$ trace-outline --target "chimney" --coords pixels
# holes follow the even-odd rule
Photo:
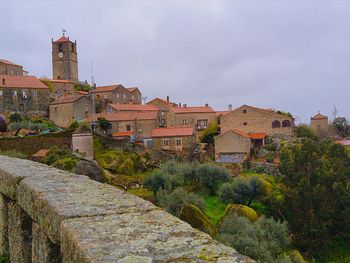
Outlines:
[[[210,105],[207,103],[206,102],[205,107],[208,107]]]
[[[179,107],[181,107],[181,103],[179,103]]]
[[[169,102],[169,96],[166,97],[168,104]]]
[[[231,111],[232,111],[232,104],[229,104],[228,106],[228,110]]]
[[[183,107],[187,107],[187,104],[183,104]]]

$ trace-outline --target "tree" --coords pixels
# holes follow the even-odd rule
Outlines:
[[[295,234],[294,242],[300,249],[304,249],[311,254],[315,255],[316,251],[321,251],[325,248],[330,245],[334,237],[347,236],[350,234],[350,191],[349,185],[350,179],[350,159],[346,152],[345,147],[330,141],[316,141],[308,139],[304,139],[299,143],[287,146],[282,148],[280,170],[284,176],[282,180],[283,186],[283,199],[279,205],[279,209],[290,224],[292,232]]]
[[[226,183],[221,186],[219,190],[219,196],[222,202],[227,203],[243,204],[244,205],[251,206],[252,202],[257,199],[265,196],[266,192],[265,188],[262,182],[256,177],[236,177],[232,182]]]
[[[335,118],[332,124],[333,127],[337,134],[342,137],[346,137],[350,135],[350,125],[346,118],[344,117],[337,117],[339,118]]]
[[[23,120],[22,116],[21,115],[17,113],[14,113],[10,115],[9,120],[10,118],[10,123],[15,123],[22,122]]]
[[[296,127],[294,132],[296,137],[301,138],[317,139],[317,137],[315,133],[309,126],[305,125],[300,125]]]
[[[219,133],[219,128],[218,123],[212,123],[208,128],[204,130],[200,138],[202,143],[214,144],[214,137],[218,135]]]
[[[225,244],[234,248],[241,253],[261,262],[275,262],[282,253],[288,251],[290,247],[291,241],[288,230],[287,223],[276,221],[271,218],[261,217],[256,221],[252,222],[247,218],[239,216],[233,214],[232,216],[226,217],[220,225],[218,231],[218,240]],[[287,260],[282,262],[288,262]]]
[[[111,129],[112,127],[112,126],[111,122],[102,117],[99,117],[97,122],[99,127],[100,127],[101,131],[102,130],[106,133],[108,129]]]

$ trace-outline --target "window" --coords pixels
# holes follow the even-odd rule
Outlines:
[[[4,91],[0,90],[0,96],[3,96],[3,92]]]
[[[182,140],[180,139],[176,139],[176,146],[181,146],[182,144]]]
[[[2,81],[2,85],[5,85],[5,79],[3,77]]]
[[[283,120],[282,125],[282,127],[291,127],[291,122],[288,120]]]
[[[185,125],[187,125],[187,120],[182,120],[182,124]]]
[[[104,99],[108,99],[108,95],[104,95]]]
[[[245,127],[246,126],[249,124],[246,122],[243,123]]]
[[[26,91],[24,90],[22,90],[22,97],[26,97]]]
[[[126,129],[127,131],[131,131],[131,125],[126,125]]]
[[[247,109],[246,111],[244,108],[243,113],[247,113]]]
[[[120,95],[121,94],[117,94],[117,98],[119,99]]]
[[[124,99],[126,99],[126,94],[123,94]]]
[[[279,120],[274,120],[272,123],[272,128],[280,128],[281,126],[281,124]]]
[[[60,42],[58,49],[59,48],[60,53],[62,50],[63,52],[63,46]]]
[[[208,119],[203,119],[205,120],[197,120],[197,127],[200,129],[207,128],[208,126]]]
[[[163,142],[163,146],[170,146],[170,140],[168,139],[164,139]]]
[[[32,96],[35,97],[37,96],[37,93],[34,89],[32,92]]]
[[[134,96],[133,94],[131,98],[132,98],[132,99],[133,101],[135,97]]]
[[[17,90],[13,91],[13,96],[17,96],[17,91],[15,91]]]

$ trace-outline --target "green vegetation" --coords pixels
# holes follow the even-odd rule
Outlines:
[[[346,137],[350,136],[350,125],[348,121],[345,117],[338,117],[337,119],[336,117],[332,123],[332,126],[337,134],[341,137],[345,138]]]
[[[278,258],[285,252],[289,251],[291,244],[291,240],[289,236],[287,225],[286,223],[277,222],[272,219],[266,218],[263,216],[254,222],[252,222],[246,218],[232,214],[232,215],[224,218],[218,229],[218,239],[225,244],[233,247],[239,251],[239,252],[249,256],[259,262],[282,262]],[[286,262],[287,255],[283,255],[284,259],[284,262]]]
[[[21,115],[17,113],[14,113],[10,115],[9,119],[10,123],[22,122],[23,120],[22,116]]]
[[[72,153],[69,149],[65,148],[60,148],[56,146],[49,149],[49,150],[45,158],[43,159],[43,163],[54,167],[59,169],[68,171],[72,172],[74,170],[75,166],[78,161],[78,158],[74,157]]]
[[[98,126],[102,131],[107,132],[107,130],[112,128],[112,126],[111,122],[102,117],[99,117],[97,123]]]
[[[0,263],[10,263],[10,260],[9,256],[3,255],[1,255],[0,258]]]
[[[74,86],[74,90],[77,91],[90,92],[88,91],[92,90],[91,84],[90,86],[88,83],[75,83]]]
[[[235,216],[235,215],[247,218],[248,219],[252,222],[256,221],[258,218],[258,216],[255,210],[247,206],[243,205],[235,204],[230,204],[232,205],[228,205],[224,212],[222,216],[218,221],[218,224],[216,225],[221,225],[226,219],[226,218]]]
[[[214,144],[214,137],[218,135],[219,133],[219,128],[218,123],[212,123],[208,128],[203,131],[200,138],[202,143]]]
[[[27,155],[21,152],[14,150],[3,150],[5,151],[0,151],[0,155],[2,155],[15,158],[27,159],[28,157]]]
[[[204,211],[209,218],[213,224],[216,224],[217,222],[222,216],[225,211],[227,205],[222,203],[219,198],[220,197],[214,196],[206,196],[204,197],[205,203]]]
[[[300,125],[296,127],[295,126],[294,132],[296,137],[301,138],[307,138],[315,140],[317,139],[317,137],[313,130],[308,126],[306,125]]]

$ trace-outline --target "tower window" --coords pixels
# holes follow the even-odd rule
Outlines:
[[[243,113],[247,113],[247,110],[245,109],[244,108]]]
[[[58,47],[58,48],[60,52],[63,51],[63,45],[60,43]]]
[[[246,122],[244,122],[244,126],[247,126],[249,124]]]
[[[2,85],[5,85],[5,79],[3,77],[2,81]]]
[[[75,47],[73,43],[71,46],[72,52],[75,52]]]

